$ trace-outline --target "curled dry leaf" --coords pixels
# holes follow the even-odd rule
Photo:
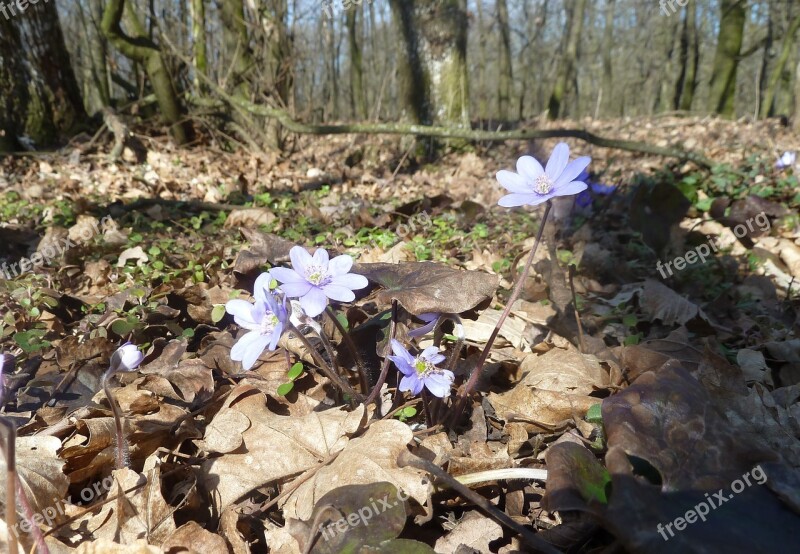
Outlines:
[[[389,305],[394,298],[409,312],[415,315],[434,312],[441,313],[463,313],[490,301],[497,289],[499,277],[478,271],[467,271],[455,269],[442,264],[427,262],[409,262],[397,264],[380,263],[368,264],[356,264],[352,271],[366,277],[371,281],[383,286],[385,290],[379,292],[377,296],[379,302]]]
[[[79,520],[71,525],[76,528],[84,524],[96,539],[114,540],[129,544],[141,539],[146,539],[149,545],[159,546],[177,529],[172,515],[176,509],[166,503],[161,491],[161,474],[160,467],[156,466],[145,474],[140,474],[126,468],[113,471],[114,482],[109,493],[109,497],[119,496],[115,500],[103,504],[99,513],[91,517],[86,521]],[[134,491],[126,492],[138,486]]]
[[[303,417],[280,416],[268,411],[264,396],[258,393],[241,397],[234,405],[226,404],[214,418],[204,437],[206,449],[223,454],[219,457],[213,458],[202,464],[206,487],[222,509],[254,489],[281,478],[296,474],[315,466],[343,449],[349,440],[348,436],[357,430],[364,416],[363,405],[352,412],[336,409],[312,413]],[[239,443],[227,436],[232,434],[241,437]]]
[[[584,395],[538,389],[523,383],[519,383],[512,390],[502,393],[489,393],[488,399],[498,416],[507,421],[519,420],[530,431],[536,432],[551,431],[576,419],[582,419],[591,405],[598,403],[598,399]]]
[[[338,487],[346,485],[363,485],[383,481],[387,481],[422,505],[426,502],[431,486],[426,476],[417,470],[409,467],[400,468],[397,464],[397,458],[401,452],[405,451],[414,436],[407,425],[395,420],[387,420],[374,422],[364,435],[356,439],[351,440],[333,462],[320,469],[312,478],[305,482],[289,496],[283,506],[284,517],[307,520],[312,516],[312,508],[325,494]]]
[[[520,372],[524,375],[521,382],[534,388],[566,393],[587,395],[598,389],[606,387],[609,383],[609,376],[596,357],[579,353],[573,346],[569,345],[566,350],[555,348],[542,355],[534,353],[527,355],[523,360],[520,366]]]
[[[648,279],[644,283],[639,295],[640,304],[643,312],[652,319],[660,319],[666,325],[678,324],[683,325],[698,316],[702,319],[707,321],[707,317],[698,306],[677,293],[668,287],[656,281]]]
[[[213,553],[224,553],[228,551],[227,545],[224,538],[203,528],[196,521],[190,521],[178,528],[170,535],[166,539],[161,546],[164,550],[174,554],[178,554],[182,552]]]
[[[54,505],[54,500],[65,498],[69,482],[62,470],[65,462],[58,456],[57,451],[61,446],[61,442],[58,438],[50,436],[31,436],[29,437],[18,437],[16,443],[16,461],[17,471],[29,502],[34,513],[40,513],[46,508]],[[3,477],[6,473],[6,462],[4,456],[0,456],[0,467]],[[4,477],[0,480],[0,492],[5,499],[6,481]]]

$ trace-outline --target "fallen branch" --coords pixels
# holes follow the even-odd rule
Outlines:
[[[254,103],[246,99],[231,95],[205,75],[197,74],[214,93],[226,103],[255,115],[275,119],[288,130],[296,133],[322,135],[351,134],[374,134],[407,135],[492,142],[553,138],[576,138],[597,146],[666,157],[691,162],[709,170],[715,163],[700,153],[669,147],[663,147],[637,141],[609,139],[581,129],[536,129],[498,132],[453,128],[439,126],[393,123],[374,124],[370,123],[358,123],[338,125],[317,125],[298,122],[282,109]],[[178,58],[188,63],[188,60],[165,36],[164,41]],[[208,99],[198,99],[190,98],[189,101],[198,105],[210,105]]]

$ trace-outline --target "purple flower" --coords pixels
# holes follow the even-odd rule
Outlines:
[[[111,357],[110,364],[111,373],[115,373],[119,371],[132,371],[138,367],[144,357],[143,353],[134,345],[130,342],[126,342],[114,352]]]
[[[326,249],[318,248],[312,257],[302,246],[296,246],[289,250],[293,268],[272,268],[271,273],[274,278],[281,283],[281,288],[289,298],[299,298],[302,308],[309,317],[314,317],[322,313],[326,308],[328,299],[344,302],[352,302],[355,298],[353,290],[365,288],[369,281],[363,276],[349,273],[353,263],[352,258],[346,255],[340,255],[330,261]]]
[[[556,145],[544,169],[532,156],[522,156],[517,163],[517,173],[505,170],[499,171],[496,176],[501,185],[512,193],[501,198],[497,204],[504,207],[513,207],[525,205],[537,205],[550,199],[559,196],[571,195],[579,193],[587,188],[586,183],[576,180],[591,161],[591,157],[581,157],[569,162],[569,146],[563,142]]]
[[[419,327],[407,333],[409,337],[414,338],[420,337],[425,335],[433,330],[440,316],[440,313],[423,313],[416,316],[420,319],[425,322],[425,325]]]
[[[414,395],[419,394],[425,386],[435,396],[443,398],[449,395],[450,388],[454,380],[454,375],[451,371],[438,368],[435,365],[445,360],[445,356],[441,355],[437,347],[433,346],[426,348],[418,357],[414,357],[395,339],[391,339],[391,347],[394,355],[387,356],[397,367],[404,376],[401,380],[399,386],[399,391],[409,391]]]
[[[579,181],[585,182],[589,188],[578,194],[575,200],[576,205],[580,208],[588,207],[591,203],[594,196],[608,196],[616,190],[616,186],[590,182],[588,172],[584,171],[576,178]]]
[[[796,161],[796,153],[792,151],[785,151],[776,163],[776,169],[784,169],[788,167],[794,166]]]
[[[226,311],[234,316],[235,322],[240,326],[250,331],[240,338],[231,350],[231,359],[235,361],[241,361],[245,370],[251,369],[265,348],[274,351],[286,325],[288,315],[285,297],[276,298],[269,289],[269,284],[273,278],[268,271],[260,275],[255,282],[254,290],[255,304],[239,299],[235,299],[226,303]]]

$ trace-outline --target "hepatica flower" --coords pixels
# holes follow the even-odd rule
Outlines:
[[[318,248],[312,257],[302,246],[296,246],[289,250],[293,268],[274,268],[270,271],[273,277],[281,283],[281,288],[288,298],[298,298],[305,313],[310,317],[314,317],[324,312],[329,299],[344,302],[352,302],[355,298],[353,291],[364,288],[369,284],[364,276],[349,273],[353,263],[352,258],[346,255],[341,255],[330,260],[326,249]]]
[[[144,358],[144,354],[134,345],[130,342],[126,342],[113,353],[110,360],[110,367],[111,373],[116,373],[120,371],[132,371],[138,367]]]
[[[575,201],[576,205],[580,208],[587,208],[595,197],[607,196],[613,193],[616,189],[615,185],[608,185],[592,182],[589,181],[589,174],[584,170],[577,178],[578,181],[582,181],[588,185],[588,189],[583,191],[576,196]]]
[[[776,169],[784,169],[788,167],[794,166],[796,161],[796,153],[792,151],[785,151],[776,163]]]
[[[441,398],[448,396],[455,376],[451,371],[438,368],[436,364],[445,361],[445,356],[440,354],[438,348],[433,346],[427,348],[419,355],[414,357],[395,339],[391,339],[391,347],[394,355],[387,356],[397,367],[404,376],[401,380],[399,386],[399,391],[409,391],[414,395],[418,395],[425,386],[434,395]]]
[[[544,168],[537,160],[530,156],[522,156],[517,163],[517,173],[506,170],[499,171],[496,176],[501,185],[511,193],[504,196],[499,200],[498,205],[505,207],[513,207],[527,205],[537,205],[558,196],[572,195],[580,193],[587,188],[587,184],[582,181],[576,180],[581,174],[591,161],[591,157],[581,157],[569,162],[569,146],[564,142],[557,144]]]
[[[277,296],[269,289],[269,284],[273,277],[269,272],[261,274],[256,280],[254,288],[255,303],[251,303],[241,299],[234,299],[226,303],[226,311],[234,316],[235,321],[240,327],[250,330],[231,348],[231,359],[235,361],[241,361],[245,370],[251,369],[265,348],[275,351],[279,339],[285,328],[288,315],[285,298],[281,295]]]
[[[440,313],[423,313],[416,316],[426,324],[424,325],[412,330],[407,333],[409,337],[416,338],[424,336],[433,330],[440,316]]]

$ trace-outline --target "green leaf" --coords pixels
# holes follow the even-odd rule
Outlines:
[[[120,337],[125,336],[131,333],[136,327],[136,322],[129,321],[124,319],[118,319],[111,324],[111,330]]]
[[[45,331],[40,329],[32,329],[27,331],[23,331],[15,333],[13,339],[26,353],[32,353],[49,347],[50,343],[41,339],[45,335]]]
[[[182,336],[188,338],[193,338],[195,334],[195,332],[193,328],[188,328],[183,331]]]
[[[345,330],[349,330],[349,322],[344,314],[340,313],[336,315],[337,319]]]
[[[638,323],[638,318],[633,314],[628,314],[624,316],[623,316],[622,320],[623,324],[627,327],[635,327]]]
[[[293,381],[302,375],[304,367],[302,362],[296,362],[289,370],[287,375],[289,379]]]
[[[601,404],[597,403],[589,407],[585,418],[587,422],[597,424],[602,423]]]
[[[225,304],[215,304],[212,310],[211,318],[213,323],[217,323],[222,320],[226,313]]]
[[[277,393],[282,396],[286,396],[292,391],[294,386],[294,382],[290,381],[282,384],[277,387]]]

